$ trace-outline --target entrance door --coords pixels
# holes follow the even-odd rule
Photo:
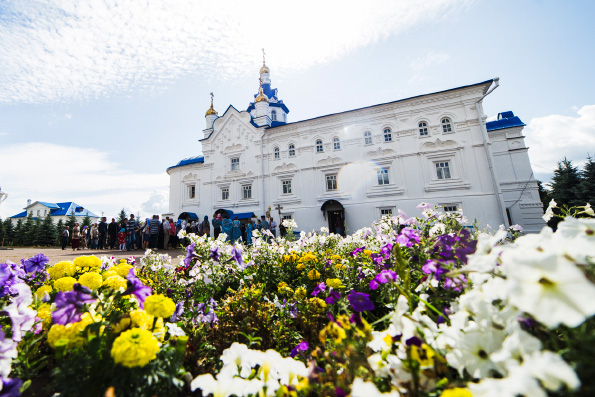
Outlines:
[[[345,236],[345,224],[344,211],[343,209],[331,210],[329,209],[327,212],[327,216],[329,228],[330,232],[338,234]]]

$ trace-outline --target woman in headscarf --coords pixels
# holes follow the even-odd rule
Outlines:
[[[222,221],[222,232],[226,234],[227,235],[226,240],[226,241],[231,242],[232,234],[232,221],[227,217],[225,217]]]
[[[218,214],[216,214],[215,220],[214,218],[212,222],[214,231],[214,239],[217,239],[221,231],[222,225],[222,218],[220,213]]]
[[[251,218],[246,228],[246,236],[247,244],[250,245],[252,244],[252,233],[254,229],[255,231],[255,226],[253,221]]]
[[[202,235],[206,237],[210,237],[210,225],[209,221],[208,216],[205,215],[201,227],[202,231]]]
[[[241,241],[242,234],[241,233],[241,224],[237,216],[235,216],[233,221],[232,222],[232,242],[234,243],[239,240]]]
[[[195,220],[194,222],[193,220],[190,226],[190,233],[192,233],[196,234],[197,232],[197,228]]]
[[[78,223],[75,223],[75,226],[73,227],[72,234],[72,246],[73,250],[77,249],[81,249],[79,247],[81,236],[80,228]]]

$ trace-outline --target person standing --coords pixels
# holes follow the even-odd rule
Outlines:
[[[239,240],[241,240],[242,235],[241,234],[241,225],[239,220],[237,216],[235,216],[233,221],[232,222],[232,228],[231,233],[232,243],[234,243]]]
[[[106,217],[102,217],[100,222],[98,226],[98,246],[97,248],[101,250],[105,249],[106,243],[106,237],[108,229],[108,226],[106,221]]]
[[[84,225],[81,232],[80,246],[80,250],[84,250],[89,248],[88,240],[86,236],[88,236],[89,235],[88,230],[88,226]]]
[[[163,247],[164,249],[168,249],[169,242],[170,236],[170,232],[171,228],[170,224],[169,219],[167,216],[163,221],[163,227],[162,225],[163,231]]]
[[[222,225],[222,221],[221,214],[217,214],[215,218],[213,219],[212,223],[214,231],[214,239],[217,239],[218,237],[221,232]]]
[[[67,225],[63,231],[61,237],[62,246],[62,250],[65,250],[66,245],[68,244],[69,234],[69,226]]]
[[[119,250],[121,251],[125,251],[126,249],[126,239],[127,241],[126,229],[123,227],[122,227],[119,232],[117,238],[118,238],[118,242]]]
[[[150,222],[149,226],[150,230],[150,242],[152,250],[157,248],[159,232],[159,228],[160,224],[158,215],[153,215],[153,217]]]
[[[246,228],[246,240],[248,245],[251,245],[252,243],[252,233],[255,228],[254,220],[250,219],[248,224]]]
[[[118,227],[117,223],[116,223],[114,218],[112,218],[111,222],[108,226],[108,245],[110,249],[115,249],[117,241]]]
[[[270,217],[270,229],[274,237],[276,238],[276,229],[277,225],[273,217]]]
[[[72,234],[72,238],[71,243],[72,241],[72,246],[73,252],[75,249],[79,249],[80,240],[81,236],[80,228],[78,223],[75,223],[75,225],[73,228]]]
[[[282,238],[286,237],[286,232],[287,232],[286,228],[283,224],[283,222],[281,222],[280,226],[279,224],[280,235]]]
[[[207,215],[205,215],[201,227],[202,225],[202,232],[205,237],[210,237],[210,223]]]
[[[177,241],[176,231],[176,227],[174,223],[173,222],[173,218],[169,220],[170,228],[169,230],[170,234],[169,241],[172,246],[174,248],[178,246]]]
[[[90,248],[94,250],[97,249],[98,245],[98,240],[99,236],[98,227],[97,223],[94,223],[91,227],[90,231],[91,241]]]
[[[134,247],[135,237],[135,232],[136,222],[134,218],[134,214],[130,214],[130,217],[126,224],[126,233],[127,231],[126,246],[127,250],[129,251]]]

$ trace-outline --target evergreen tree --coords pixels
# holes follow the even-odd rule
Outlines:
[[[6,246],[13,245],[14,235],[14,227],[10,218],[7,218],[4,222],[4,246]]]
[[[581,181],[581,177],[579,173],[578,168],[572,165],[572,162],[565,157],[562,161],[558,162],[558,167],[554,172],[551,185],[552,191],[551,196],[556,202],[558,206],[566,205],[571,206],[582,205],[577,195],[579,186]]]
[[[549,191],[543,186],[542,182],[538,180],[538,191],[540,199],[543,205],[544,210],[547,208],[552,198],[551,195],[550,191]]]
[[[36,237],[36,245],[43,246],[52,246],[56,245],[56,229],[54,225],[50,215],[48,214],[41,223],[37,230]]]
[[[120,224],[123,222],[126,222],[127,218],[127,215],[124,209],[122,209],[119,214],[117,219],[117,223]]]
[[[21,246],[25,244],[23,244],[24,239],[23,234],[23,222],[22,218],[19,218],[15,227],[14,230],[13,245],[17,246]]]
[[[35,229],[35,225],[36,221],[33,218],[32,213],[29,213],[24,223],[21,231],[22,239],[22,244],[20,245],[26,246],[30,246],[34,245]]]
[[[582,179],[578,188],[578,197],[581,203],[578,205],[585,205],[588,203],[590,203],[592,207],[595,207],[595,162],[592,156],[588,156],[587,161],[580,173]]]
[[[83,218],[83,220],[81,225],[81,229],[85,226],[91,227],[91,220],[88,214]]]
[[[29,245],[35,246],[39,246],[39,240],[38,242],[39,233],[40,228],[41,230],[42,221],[41,217],[37,217],[34,221],[34,224],[28,235]]]
[[[67,222],[66,220],[66,225],[70,227],[71,232],[77,222],[77,220],[75,216],[74,215],[74,211],[72,211],[69,216]]]
[[[55,238],[58,243],[61,244],[62,240],[61,239],[62,232],[64,231],[65,227],[65,225],[62,219],[61,219],[57,222],[56,226],[55,233]]]

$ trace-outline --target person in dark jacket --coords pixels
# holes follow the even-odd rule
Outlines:
[[[111,250],[115,249],[116,247],[117,242],[118,226],[114,218],[112,218],[111,222],[108,226],[108,245]]]
[[[108,226],[106,221],[106,217],[102,217],[101,220],[98,225],[98,244],[97,249],[101,249],[99,250],[105,249],[106,237],[108,230]]]

